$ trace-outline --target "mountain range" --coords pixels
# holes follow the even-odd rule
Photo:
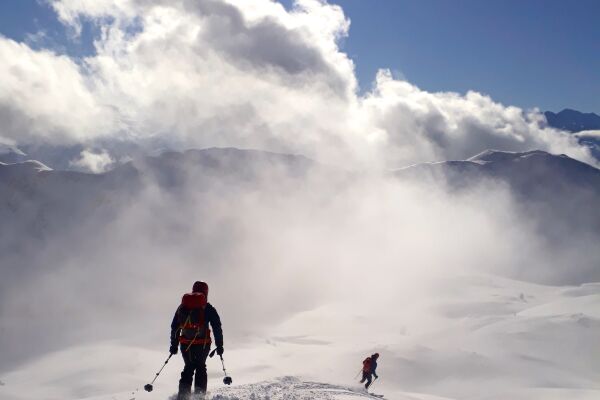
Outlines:
[[[77,162],[83,151],[90,151],[98,155],[105,151],[111,161],[107,166],[106,170],[125,164],[131,160],[144,158],[149,154],[156,156],[170,152],[170,147],[167,143],[163,143],[156,139],[149,139],[141,142],[114,141],[106,140],[97,143],[90,149],[82,145],[9,145],[0,143],[0,162],[8,164],[23,162],[29,160],[36,160],[43,163],[53,169],[86,172],[85,168]],[[579,143],[589,148],[593,156],[600,162],[600,116],[594,113],[584,113],[569,109],[565,109],[557,113],[548,111],[544,112],[547,126],[570,132],[576,137]]]
[[[600,116],[594,113],[582,113],[582,112],[570,109],[564,109],[557,113],[549,111],[544,112],[548,125],[555,128],[575,133],[577,132],[593,130],[600,130]]]
[[[339,176],[352,174],[324,166],[303,156],[230,148],[211,148],[202,150],[190,150],[183,152],[166,152],[156,156],[148,156],[127,162],[105,173],[95,174],[81,172],[53,170],[41,162],[32,160],[9,164],[0,162],[0,216],[19,215],[18,225],[22,226],[29,215],[32,223],[38,224],[54,215],[60,215],[60,210],[71,213],[87,213],[103,204],[134,196],[149,181],[156,183],[160,188],[175,193],[183,190],[190,181],[194,186],[207,189],[217,184],[241,187],[267,181],[275,185],[282,177],[303,180],[311,170],[334,172]],[[600,232],[600,209],[594,206],[600,199],[600,169],[563,155],[554,155],[543,151],[509,152],[488,150],[466,160],[418,164],[391,172],[395,177],[446,184],[454,190],[460,190],[486,180],[504,183],[525,203],[542,204],[550,208],[556,217],[564,214],[565,218],[582,217],[575,220]],[[264,171],[269,171],[269,176],[265,178]]]
[[[302,156],[229,148],[213,148],[181,152],[166,152],[158,156],[146,156],[123,164],[105,173],[95,174],[71,171],[56,171],[35,160],[10,164],[0,163],[0,218],[6,222],[0,230],[0,249],[20,249],[23,237],[42,239],[97,217],[108,222],[115,216],[120,208],[135,201],[150,183],[171,196],[181,196],[183,202],[190,189],[208,192],[219,190],[246,192],[265,186],[276,187],[284,191],[303,186],[311,171],[330,180],[330,185],[344,185],[354,179],[354,173],[332,169]],[[555,155],[540,151],[516,153],[489,150],[466,160],[418,164],[388,173],[397,179],[443,186],[454,192],[464,192],[482,184],[502,185],[510,190],[522,212],[537,221],[539,228],[549,240],[560,242],[565,235],[583,232],[586,236],[600,234],[600,170],[564,155]],[[600,270],[595,276],[600,279]]]

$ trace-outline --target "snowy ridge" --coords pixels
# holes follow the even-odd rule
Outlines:
[[[227,368],[234,380],[232,387],[223,387],[221,365],[213,359],[208,362],[210,399],[217,400],[345,400],[374,398],[363,391],[355,376],[362,358],[374,343],[360,341],[361,349],[357,351],[357,338],[365,338],[375,325],[388,333],[381,338],[383,356],[379,368],[380,379],[370,389],[390,400],[439,400],[443,399],[500,400],[597,400],[600,396],[600,386],[597,381],[600,364],[600,348],[597,344],[600,322],[600,283],[593,283],[577,286],[547,286],[489,276],[467,276],[453,279],[441,278],[436,287],[437,297],[398,303],[394,311],[353,308],[353,314],[340,313],[340,305],[332,304],[296,314],[271,330],[271,339],[303,334],[307,341],[265,341],[263,337],[239,347],[232,347],[226,356]],[[166,355],[163,348],[150,349],[112,342],[74,347],[44,356],[12,371],[0,374],[0,399],[5,400],[172,400],[183,364],[180,356],[173,358],[155,383],[154,392],[143,392],[143,386],[151,380]],[[31,376],[36,376],[36,385],[31,385]],[[418,319],[411,319],[410,313],[418,314]],[[336,345],[321,345],[317,341]]]
[[[240,386],[236,387],[219,389],[213,393],[212,400],[229,400],[260,399],[281,400],[288,399],[292,400],[299,399],[317,399],[328,400],[358,398],[377,398],[370,395],[363,390],[323,383],[311,382],[304,382],[297,378],[288,376],[265,382]]]
[[[52,168],[51,168],[39,161],[35,160],[27,160],[27,161],[15,163],[1,163],[0,161],[0,166],[16,170],[28,171],[35,172],[52,171]]]
[[[303,381],[296,377],[288,376],[269,381],[228,388],[219,389],[213,392],[211,396],[211,400],[257,400],[261,399],[270,400],[304,400],[308,399],[329,400],[372,399],[380,399],[383,395],[375,394],[366,392],[361,386],[351,387],[324,383]],[[441,397],[408,393],[406,394],[397,394],[392,397],[386,396],[395,400],[445,400]],[[175,400],[175,396],[169,400]],[[378,391],[375,389],[374,393]]]
[[[547,152],[539,150],[535,150],[524,152],[519,152],[501,151],[488,149],[466,160],[480,164],[484,164],[496,162],[509,162],[534,156],[550,158],[557,157],[564,158],[568,158],[565,154],[557,155],[553,155]]]

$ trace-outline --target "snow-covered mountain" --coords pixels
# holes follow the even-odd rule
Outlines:
[[[551,191],[559,191],[566,185],[580,186],[596,192],[600,190],[600,170],[590,165],[573,159],[565,155],[555,155],[542,151],[537,150],[526,152],[511,152],[487,150],[465,161],[450,161],[418,164],[398,170],[397,175],[423,174],[423,178],[434,178],[443,176],[452,180],[455,184],[464,183],[475,177],[501,179],[522,193],[527,194],[541,188]]]
[[[69,219],[78,220],[84,216],[99,213],[110,213],[110,209],[131,200],[150,181],[173,194],[191,186],[204,190],[221,185],[239,188],[256,186],[259,182],[275,185],[283,184],[285,178],[304,179],[311,170],[319,169],[320,173],[333,172],[302,156],[278,154],[254,150],[215,149],[191,150],[182,153],[167,152],[157,156],[142,157],[119,166],[109,172],[98,174],[52,170],[36,160],[0,165],[0,216],[13,223],[4,226],[19,227],[39,235],[58,224],[63,228]],[[600,231],[600,209],[594,205],[600,200],[600,171],[596,168],[563,155],[554,155],[541,151],[514,153],[488,150],[467,160],[420,164],[394,171],[395,176],[445,184],[455,188],[468,187],[487,179],[508,185],[514,193],[520,197],[524,206],[535,205],[540,213],[550,214],[563,225],[567,220],[595,231]],[[339,170],[336,177],[347,176]]]
[[[487,150],[467,160],[418,164],[395,171],[397,177],[413,178],[441,183],[447,183],[450,187],[460,189],[485,180],[497,182],[507,185],[525,203],[532,202],[545,204],[554,208],[557,213],[562,209],[569,213],[568,218],[576,216],[570,212],[587,209],[586,204],[592,205],[600,195],[600,170],[592,166],[573,159],[565,155],[555,155],[539,150],[520,153]],[[597,208],[590,208],[586,218],[594,220],[597,216]]]
[[[0,163],[0,218],[7,222],[0,231],[0,248],[8,242],[15,246],[20,245],[11,241],[22,235],[37,236],[51,234],[57,229],[64,230],[71,222],[78,223],[95,215],[103,215],[108,218],[114,209],[130,201],[150,182],[167,191],[174,193],[186,189],[188,184],[195,188],[206,190],[215,185],[230,185],[234,187],[257,184],[258,179],[266,178],[259,173],[267,170],[276,185],[278,176],[302,178],[315,163],[302,156],[287,155],[251,150],[241,150],[230,148],[213,148],[202,150],[191,150],[184,152],[166,152],[156,156],[145,156],[128,162],[105,173],[93,174],[73,171],[53,170],[38,161],[27,161],[10,164]]]
[[[429,181],[447,185],[454,190],[468,190],[478,184],[486,183],[506,185],[517,199],[516,204],[527,214],[535,217],[542,231],[553,240],[562,241],[565,235],[569,235],[570,227],[580,231],[587,231],[595,235],[600,231],[600,209],[597,205],[600,200],[600,170],[594,167],[571,158],[565,155],[554,155],[541,151],[532,151],[521,153],[494,151],[488,150],[467,160],[419,164],[395,171],[396,177]]]
[[[29,237],[40,240],[62,232],[67,232],[74,226],[97,220],[110,221],[122,207],[135,203],[137,197],[151,184],[170,196],[185,196],[189,191],[211,192],[215,190],[250,192],[266,186],[283,190],[287,187],[301,188],[309,176],[318,175],[332,187],[346,184],[354,179],[351,174],[322,166],[302,156],[279,154],[253,150],[212,148],[203,150],[191,150],[184,152],[167,152],[157,156],[147,156],[133,160],[104,173],[96,174],[53,170],[36,161],[0,165],[0,217],[7,222],[0,230],[0,249],[17,249],[16,253],[29,251],[22,247],[21,237]],[[583,232],[588,237],[593,237],[600,232],[600,208],[596,206],[600,201],[600,171],[596,168],[563,155],[554,155],[541,151],[514,153],[488,150],[467,160],[419,164],[394,171],[393,175],[401,179],[448,187],[452,190],[468,190],[483,183],[508,187],[517,200],[516,204],[535,220],[551,240],[561,241],[564,236]]]

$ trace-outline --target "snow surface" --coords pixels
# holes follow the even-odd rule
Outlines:
[[[362,388],[358,386],[350,387],[314,382],[303,381],[295,377],[283,377],[275,380],[255,384],[243,385],[236,387],[218,389],[211,393],[211,398],[215,400],[236,400],[255,399],[284,400],[288,399],[293,400],[313,399],[332,400],[347,400],[361,398],[379,398],[368,393]],[[435,400],[430,396],[424,396],[397,393],[394,398],[400,400],[415,400],[419,399],[424,400]],[[377,395],[377,390],[371,391]]]
[[[266,337],[250,337],[227,348],[226,365],[235,383],[230,387],[223,387],[221,365],[216,359],[209,359],[209,389],[214,400],[343,399],[368,398],[355,378],[363,357],[376,349],[381,353],[379,368],[380,379],[373,387],[373,392],[384,394],[387,399],[405,400],[412,399],[509,399],[526,400],[581,399],[600,399],[600,345],[600,284],[563,287],[546,286],[490,276],[466,276],[461,278],[441,279],[435,298],[399,305],[396,310],[371,310],[334,303],[326,304],[288,319]],[[157,380],[151,393],[143,392],[143,384],[149,383],[166,358],[164,349],[150,349],[129,344],[108,342],[67,349],[43,357],[1,376],[0,397],[4,400],[44,399],[49,400],[168,400],[174,395],[183,362],[179,355],[173,358]],[[379,331],[375,338],[369,334],[375,327]]]

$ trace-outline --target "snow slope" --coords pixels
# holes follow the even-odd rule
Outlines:
[[[235,387],[218,389],[211,394],[212,400],[256,400],[260,399],[279,400],[300,400],[309,399],[332,400],[371,399],[380,399],[375,384],[371,392],[377,395],[374,395],[368,393],[358,385],[351,387],[314,382],[303,381],[295,377],[283,377],[271,381],[263,382]],[[411,393],[394,393],[393,398],[397,400],[444,400],[440,397]]]
[[[251,335],[227,347],[226,365],[234,381],[233,387],[223,387],[221,365],[216,359],[209,360],[209,387],[215,400],[252,399],[336,399],[369,398],[361,390],[355,376],[365,355],[377,350],[381,355],[379,370],[380,379],[373,388],[373,392],[385,394],[387,399],[407,400],[460,399],[523,399],[532,400],[565,399],[584,400],[600,398],[600,348],[597,343],[600,332],[600,284],[560,287],[541,285],[490,276],[466,276],[436,281],[436,298],[424,298],[415,294],[395,308],[367,309],[357,304],[330,303],[295,315],[264,335]],[[49,400],[167,400],[175,393],[182,364],[179,354],[172,359],[156,382],[153,393],[143,392],[143,385],[151,380],[164,361],[166,348],[155,349],[123,343],[109,342],[72,348],[48,355],[1,376],[0,397],[4,400],[44,399]]]

